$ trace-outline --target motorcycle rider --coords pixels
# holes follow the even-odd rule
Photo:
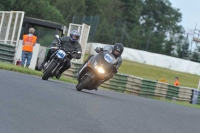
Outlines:
[[[70,33],[70,36],[64,36],[59,38],[61,42],[60,45],[61,45],[61,49],[65,51],[66,53],[69,52],[74,52],[74,54],[68,54],[67,57],[68,58],[65,62],[63,66],[59,71],[59,72],[56,76],[56,77],[58,80],[63,72],[71,67],[71,63],[70,61],[72,58],[79,59],[81,58],[81,54],[82,50],[80,43],[78,41],[80,37],[80,33],[76,30],[72,30]],[[41,70],[43,67],[44,69],[44,64],[49,61],[49,60],[51,56],[56,50],[57,49],[51,48],[48,52],[44,60],[41,64],[39,68]],[[53,43],[54,45],[58,43],[58,41],[59,40],[55,39],[52,41],[52,45]]]
[[[121,56],[124,50],[124,48],[122,44],[121,43],[117,43],[115,44],[113,45],[115,46],[106,46],[102,48],[100,47],[95,48],[94,50],[98,53],[100,53],[102,51],[108,51],[108,52],[113,54],[117,61],[118,62],[114,65],[113,69],[112,74],[107,77],[105,77],[105,79],[102,83],[112,78],[114,74],[116,74],[118,71],[118,69],[122,63],[122,58]],[[80,69],[89,61],[92,56],[92,55],[88,57],[81,68]],[[96,91],[98,86],[99,86],[98,84],[95,88]]]

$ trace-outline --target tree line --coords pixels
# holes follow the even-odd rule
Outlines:
[[[25,16],[43,19],[61,23],[67,25],[71,22],[74,16],[90,16],[99,15],[100,18],[97,29],[95,33],[95,39],[92,41],[101,43],[112,44],[118,42],[122,43],[127,47],[157,53],[184,58],[182,57],[188,56],[188,50],[189,44],[185,35],[185,31],[183,27],[178,23],[182,20],[182,15],[179,9],[173,7],[169,0],[42,0],[38,1],[26,0],[3,0],[0,5],[0,10],[5,11],[15,10],[16,11],[25,11]]]

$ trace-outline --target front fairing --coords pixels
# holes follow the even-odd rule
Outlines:
[[[66,58],[67,54],[62,50],[59,49],[55,51],[51,56],[49,62],[45,65],[44,70],[45,71],[53,61],[54,62],[57,64],[54,70],[53,69],[53,73],[60,69],[60,67],[61,69],[63,65],[66,60]]]
[[[93,71],[93,72],[96,76],[97,79],[105,79],[102,77],[106,77],[111,74],[112,74],[113,68],[113,67],[116,63],[117,61],[113,55],[108,52],[102,52],[100,53],[95,55],[91,58],[90,59],[85,65],[78,73],[78,79],[80,80],[81,77],[87,73],[87,71]],[[99,67],[103,69],[104,71],[104,73],[100,73],[98,70]],[[108,59],[104,57],[107,56],[108,56],[113,59],[112,61],[108,61]]]
[[[93,56],[93,58],[91,58],[89,62],[91,67],[93,68],[97,67],[95,66],[101,67],[105,69],[105,71],[109,72],[113,67],[116,63],[117,61],[114,56],[110,53],[106,51],[104,52],[102,52]]]
[[[105,52],[101,52],[91,57],[89,61],[83,66],[83,68],[78,71],[78,73],[77,78],[80,83],[81,81],[81,80],[84,76],[88,76],[92,79],[92,83],[86,88],[94,88],[92,87],[102,83],[102,81],[103,81],[112,74],[113,70],[113,66],[115,65],[117,61],[113,55],[106,51]],[[100,67],[105,70],[104,73],[101,73],[98,71],[98,67]],[[104,57],[106,56],[107,58]]]

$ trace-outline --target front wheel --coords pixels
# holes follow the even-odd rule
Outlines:
[[[43,76],[42,77],[43,80],[48,80],[48,79],[51,75],[52,71],[56,66],[57,64],[54,62],[53,61],[45,71]]]
[[[77,91],[81,91],[83,89],[85,89],[83,88],[88,86],[86,85],[89,85],[92,81],[92,79],[91,78],[87,76],[88,77],[86,77],[82,80],[80,82],[76,87]]]

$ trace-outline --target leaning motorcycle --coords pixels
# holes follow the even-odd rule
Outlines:
[[[75,54],[75,52],[66,52],[62,50],[60,43],[61,42],[58,35],[56,35],[56,37],[58,41],[57,45],[55,42],[56,47],[50,47],[56,49],[56,50],[51,56],[48,62],[44,64],[43,73],[42,79],[44,80],[48,80],[49,76],[50,77],[56,76],[59,72],[59,71],[63,66],[66,60],[68,60],[67,55],[70,54]]]
[[[118,58],[116,59],[113,54],[112,54],[107,51],[99,51],[101,52],[91,57],[90,59],[77,73],[78,84],[76,86],[77,91],[81,91],[83,89],[91,90],[95,89],[106,80],[104,79],[109,76],[109,75],[113,73],[113,68],[116,63],[117,63],[118,59]]]

